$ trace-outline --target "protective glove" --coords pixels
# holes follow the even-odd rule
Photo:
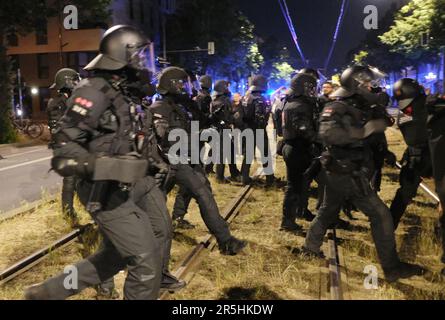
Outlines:
[[[169,169],[167,168],[162,168],[164,169],[160,169],[154,176],[155,181],[158,188],[163,189],[165,185],[167,177],[169,173]]]
[[[55,157],[51,159],[51,166],[53,170],[63,177],[78,176],[84,178],[89,178],[93,173],[95,165],[96,159],[95,155],[88,155],[80,157],[76,159],[67,158],[61,157]]]

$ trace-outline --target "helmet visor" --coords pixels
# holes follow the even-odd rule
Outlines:
[[[176,89],[174,90],[179,94],[191,96],[192,94],[192,89],[193,87],[189,80],[174,79],[172,80],[171,81],[172,87]]]
[[[140,47],[134,51],[130,58],[130,66],[135,69],[138,70],[148,70],[152,72],[154,72],[153,68],[154,68],[153,54],[152,54],[150,45],[148,44],[147,44]]]

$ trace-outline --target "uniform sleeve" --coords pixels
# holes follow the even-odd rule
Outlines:
[[[110,106],[110,100],[99,90],[89,87],[82,87],[75,90],[72,96],[67,102],[67,110],[60,123],[62,140],[60,145],[54,151],[54,155],[67,158],[72,158],[76,159],[86,157],[89,153],[87,146],[89,142],[99,125],[99,121],[102,115]]]
[[[254,120],[255,116],[255,107],[252,100],[250,96],[244,96],[242,100],[242,106],[244,110],[243,115],[244,113],[244,121],[246,122],[250,122]]]
[[[168,133],[169,125],[169,115],[168,106],[165,106],[161,101],[157,101],[149,108],[149,112],[151,112],[153,116],[153,124],[155,129],[156,135],[160,142],[164,142],[167,137]]]

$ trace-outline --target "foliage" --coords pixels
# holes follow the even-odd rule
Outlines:
[[[391,52],[401,53],[408,58],[413,60],[422,58],[424,54],[430,52],[432,48],[429,42],[425,44],[421,43],[422,35],[427,34],[430,32],[432,24],[432,19],[435,13],[438,1],[434,0],[413,0],[399,10],[394,19],[394,23],[386,33],[379,37],[382,43],[390,47]]]
[[[251,73],[259,70],[264,61],[258,49],[253,31],[255,26],[237,9],[236,2],[232,0],[209,1],[205,0],[192,0],[182,3],[176,12],[167,20],[167,40],[168,50],[180,50],[206,47],[209,41],[215,42],[215,55],[209,56],[207,52],[199,53],[172,53],[167,56],[172,64],[180,66],[201,74],[207,73],[226,78],[235,82],[246,77]]]
[[[279,82],[283,80],[285,81],[289,81],[289,80],[295,72],[296,70],[287,62],[275,62],[273,65],[273,69],[274,69],[271,74],[271,80],[275,80],[275,81]]]

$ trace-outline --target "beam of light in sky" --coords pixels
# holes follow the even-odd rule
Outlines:
[[[337,41],[340,28],[345,14],[346,8],[350,1],[346,0],[342,0],[341,8],[334,34],[332,44],[326,60],[325,62],[324,69],[326,73],[328,68]]]
[[[300,46],[296,32],[287,6],[286,0],[278,0],[282,12],[284,17],[287,24],[293,40],[300,55],[301,59],[302,59],[304,64],[307,65],[307,61]]]

